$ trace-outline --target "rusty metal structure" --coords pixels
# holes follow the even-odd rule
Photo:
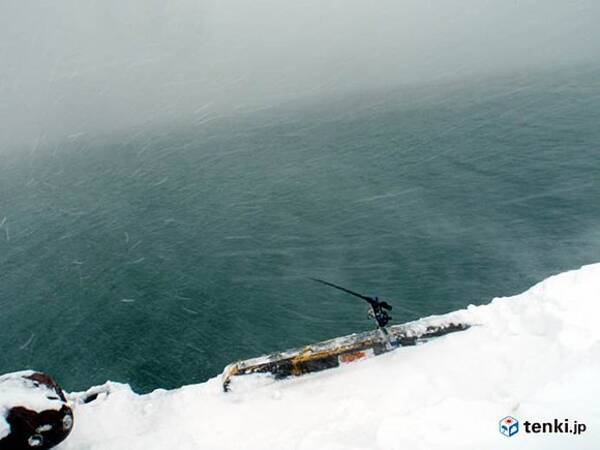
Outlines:
[[[470,325],[465,323],[445,322],[439,318],[432,318],[345,336],[285,351],[233,363],[226,367],[222,375],[223,388],[226,392],[230,390],[232,381],[237,377],[246,375],[263,373],[272,375],[276,380],[329,369],[388,352],[403,346],[410,346],[425,342],[430,339],[451,333],[468,329]]]

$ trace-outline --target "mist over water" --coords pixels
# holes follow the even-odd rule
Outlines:
[[[395,323],[489,301],[494,296],[515,294],[551,274],[599,260],[600,244],[598,200],[600,196],[600,67],[586,65],[564,69],[475,78],[459,83],[434,83],[293,102],[267,110],[242,113],[197,125],[174,124],[90,135],[79,135],[23,153],[6,155],[0,168],[0,372],[32,367],[54,374],[68,390],[85,388],[108,379],[129,382],[140,391],[192,383],[216,375],[230,361],[371,328],[361,302],[306,279],[320,277],[362,292],[391,299]]]
[[[48,143],[61,142],[73,135],[128,129],[133,126],[162,126],[166,123],[202,123],[223,115],[275,106],[290,100],[315,99],[338,93],[347,95],[369,89],[443,80],[466,80],[474,76],[549,69],[598,61],[600,2],[592,0],[380,0],[375,3],[359,0],[246,1],[242,0],[143,0],[87,2],[67,0],[29,2],[8,0],[0,3],[0,154],[17,150],[26,152]]]

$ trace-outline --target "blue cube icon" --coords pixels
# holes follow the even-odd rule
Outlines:
[[[510,437],[518,433],[519,429],[519,424],[518,420],[511,416],[507,416],[499,422],[499,432],[506,436]]]

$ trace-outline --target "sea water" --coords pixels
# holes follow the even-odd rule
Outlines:
[[[252,113],[224,115],[202,123],[165,123],[163,127],[127,129],[101,135],[77,135],[5,155],[0,168],[0,372],[29,368],[47,371],[71,391],[109,380],[128,382],[140,392],[192,383],[217,375],[228,362],[372,328],[363,301],[311,281],[308,277],[319,277],[368,295],[380,295],[394,306],[392,313],[395,323],[491,301],[492,297],[516,294],[548,275],[600,260],[600,70],[596,67],[576,67],[537,73],[519,73],[440,84],[401,87],[292,102]]]

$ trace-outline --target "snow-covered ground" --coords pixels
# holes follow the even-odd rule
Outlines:
[[[479,324],[466,331],[449,335],[421,346],[409,347],[348,366],[281,382],[253,377],[238,379],[232,393],[223,393],[219,378],[171,391],[159,390],[147,395],[136,395],[127,385],[108,383],[111,393],[89,404],[74,405],[75,425],[72,434],[59,448],[63,450],[86,449],[237,449],[293,449],[304,450],[327,449],[476,450],[505,449],[600,449],[600,263],[549,278],[521,295],[495,299],[489,304],[451,313],[448,318]],[[588,430],[581,435],[525,433],[524,422],[550,422],[554,419],[584,422]],[[509,414],[521,422],[520,432],[509,439],[498,432],[498,422]]]

